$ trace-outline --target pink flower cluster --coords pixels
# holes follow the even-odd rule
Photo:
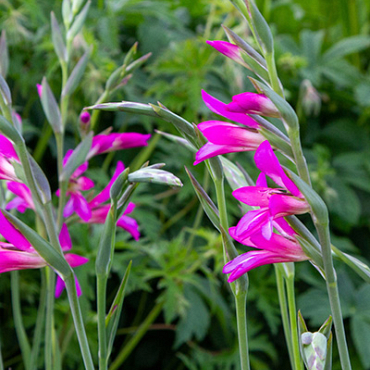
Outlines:
[[[267,264],[282,262],[294,262],[308,259],[296,238],[297,233],[292,229],[284,218],[286,216],[305,213],[310,210],[309,205],[293,181],[286,175],[268,141],[264,141],[257,150],[254,157],[256,166],[262,171],[255,186],[249,186],[237,189],[233,192],[233,196],[240,201],[250,206],[259,208],[248,212],[243,216],[236,226],[229,229],[230,236],[242,244],[258,249],[257,251],[251,251],[241,255],[224,266],[223,273],[230,273],[228,281],[232,282],[246,272],[256,267]],[[268,188],[266,176],[273,180],[280,188]]]
[[[296,238],[297,234],[283,217],[291,215],[307,213],[310,209],[309,205],[295,183],[289,178],[280,164],[270,144],[260,132],[260,124],[248,114],[253,114],[271,117],[280,117],[279,111],[266,95],[247,92],[234,96],[231,102],[227,104],[220,101],[203,91],[202,96],[207,107],[215,113],[236,123],[212,120],[200,123],[198,128],[208,141],[196,154],[194,165],[215,156],[233,152],[256,151],[254,158],[257,167],[261,172],[255,186],[249,186],[237,189],[233,192],[233,196],[241,202],[254,208],[243,216],[236,226],[229,229],[230,236],[239,242],[255,249],[241,255],[227,263],[224,267],[223,272],[229,275],[228,281],[232,282],[248,271],[259,266],[272,263],[302,261],[308,259]],[[236,45],[222,41],[209,41],[210,45],[223,54],[239,63],[243,64],[242,50]],[[267,183],[267,176],[279,186],[274,188],[269,187]]]
[[[83,175],[89,166],[87,161],[76,169],[69,181],[67,193],[69,198],[64,209],[63,216],[67,218],[75,213],[79,216],[80,222],[93,223],[104,223],[111,205],[105,203],[110,199],[110,189],[116,179],[124,170],[123,162],[118,162],[113,177],[105,188],[88,202],[82,192],[92,189],[94,185],[93,181]],[[0,242],[0,273],[15,270],[40,268],[47,265],[46,261],[39,255],[31,244],[6,218],[0,210],[0,234],[9,242]],[[0,134],[0,180],[5,180],[9,191],[16,196],[6,205],[6,210],[15,209],[23,213],[27,209],[35,209],[30,189],[19,179],[13,165],[21,163],[11,141],[4,136]],[[91,148],[88,154],[87,159],[99,154],[117,150],[141,146],[146,146],[151,135],[147,135],[136,133],[111,133],[107,134],[96,135],[93,139]],[[137,221],[126,215],[133,211],[135,207],[134,203],[129,203],[124,212],[116,224],[131,234],[136,241],[140,235]],[[66,224],[64,224],[59,235],[59,239],[63,252],[67,252],[73,247]],[[87,258],[72,253],[65,253],[65,258],[72,268],[89,262]],[[59,297],[64,288],[64,282],[58,276],[55,295]],[[63,161],[63,165],[66,165],[73,151],[69,150]],[[77,293],[81,295],[81,288],[76,280]],[[56,193],[59,195],[60,189]]]

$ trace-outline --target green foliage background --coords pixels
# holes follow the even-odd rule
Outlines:
[[[168,170],[182,179],[184,186],[180,191],[142,186],[134,200],[137,205],[134,215],[141,227],[142,237],[139,242],[132,242],[124,232],[118,235],[110,287],[112,298],[130,260],[133,264],[121,322],[112,358],[117,358],[136,330],[154,307],[160,307],[160,312],[141,341],[127,357],[124,366],[133,369],[239,369],[233,302],[222,272],[222,250],[220,238],[203,214],[184,170],[184,165],[190,168],[206,189],[213,194],[203,163],[192,169],[193,154],[153,132],[156,129],[176,134],[173,128],[162,121],[125,114],[105,114],[100,115],[98,131],[114,125],[115,130],[154,133],[149,150],[132,149],[92,160],[88,174],[100,188],[106,184],[118,158],[126,163],[148,159],[152,162],[165,162]],[[370,261],[370,35],[370,3],[366,0],[275,0],[259,0],[258,5],[271,26],[275,37],[278,69],[289,100],[300,116],[302,139],[315,187],[327,202],[331,215],[333,245]],[[201,101],[201,88],[226,102],[234,94],[252,90],[246,71],[220,55],[204,42],[208,39],[226,39],[220,26],[224,24],[244,38],[249,37],[245,23],[227,0],[100,0],[91,6],[83,36],[76,39],[76,60],[82,55],[85,45],[93,44],[93,52],[80,88],[74,94],[70,105],[69,120],[76,123],[82,107],[94,104],[104,89],[105,81],[122,62],[124,55],[135,42],[139,42],[139,56],[152,51],[152,56],[113,97],[114,101],[160,102],[178,114],[195,123],[214,117]],[[50,34],[50,12],[54,11],[60,23],[60,1],[0,0],[0,28],[6,30],[11,62],[8,77],[15,106],[23,119],[27,145],[50,178],[56,191],[55,147],[42,111],[35,86],[45,74],[53,90],[60,91],[61,76]],[[249,274],[248,320],[253,370],[288,368],[288,359],[284,344],[272,266],[259,268]],[[339,266],[339,278],[351,354],[354,369],[370,369],[370,288],[344,267]],[[84,292],[81,300],[91,346],[96,349],[96,335],[94,263],[100,227],[92,229],[84,225],[74,225],[71,229],[75,251],[90,257],[90,263],[76,270]],[[297,288],[298,304],[312,331],[316,330],[330,314],[323,280],[308,262],[297,265]],[[9,290],[9,277],[5,274],[0,277],[2,351],[6,368],[21,369],[20,353],[13,328]],[[64,296],[56,302],[56,321],[65,369],[82,369],[67,300]],[[22,307],[30,337],[38,305],[39,271],[25,271],[21,273]],[[252,164],[252,154],[229,155],[241,163],[254,177],[257,173]],[[229,193],[230,224],[235,224],[242,213]],[[70,130],[67,147],[75,147],[76,133]],[[334,364],[339,363],[334,349]]]

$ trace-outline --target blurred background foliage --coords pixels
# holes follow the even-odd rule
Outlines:
[[[167,190],[160,187],[141,187],[134,200],[137,206],[133,215],[140,223],[142,238],[135,243],[124,233],[118,234],[113,272],[110,282],[112,296],[131,259],[133,264],[111,368],[118,369],[123,364],[132,369],[239,369],[233,303],[222,269],[222,250],[220,238],[204,215],[184,170],[186,164],[209,192],[213,194],[203,164],[192,168],[193,154],[157,134],[154,129],[177,134],[166,122],[133,115],[104,113],[99,116],[97,132],[112,126],[118,131],[153,132],[152,143],[145,149],[132,149],[92,160],[88,174],[101,188],[106,183],[117,159],[139,166],[141,161],[165,162],[168,170],[181,178],[185,186],[180,190]],[[324,198],[330,208],[333,244],[365,260],[370,260],[370,3],[366,0],[255,0],[274,32],[278,70],[288,99],[300,116],[303,143],[311,172],[314,186]],[[214,117],[201,101],[201,88],[224,101],[230,101],[233,94],[252,90],[247,71],[220,55],[204,42],[208,39],[226,39],[220,24],[226,25],[242,37],[250,40],[246,24],[227,0],[100,0],[92,3],[82,35],[74,40],[76,62],[89,45],[93,45],[93,52],[81,85],[73,95],[69,111],[70,130],[66,147],[75,147],[77,135],[73,128],[83,107],[94,104],[103,92],[106,79],[120,65],[131,46],[138,40],[138,57],[150,52],[152,56],[109,100],[116,101],[160,102],[176,113],[195,123]],[[0,0],[0,28],[6,31],[10,58],[8,78],[15,106],[23,119],[25,136],[30,150],[48,174],[55,189],[55,146],[41,108],[35,85],[46,75],[54,93],[60,91],[61,74],[50,36],[50,12],[54,11],[61,24],[61,1],[39,0]],[[259,370],[288,368],[288,359],[283,338],[272,266],[259,268],[249,274],[248,319],[252,368]],[[339,278],[351,354],[354,369],[370,369],[368,351],[370,340],[370,288],[344,267],[340,265]],[[95,284],[93,269],[100,229],[74,224],[71,229],[75,251],[90,257],[90,263],[77,271],[84,293],[81,299],[92,347],[96,348]],[[297,284],[298,306],[313,331],[320,326],[330,313],[322,279],[309,263],[297,264]],[[80,354],[72,350],[76,345],[67,300],[61,297],[56,304],[56,323],[66,369],[81,369]],[[39,276],[37,271],[23,271],[21,284],[25,322],[31,336],[38,302]],[[21,369],[20,354],[11,319],[0,322],[3,355],[6,368]],[[1,275],[1,317],[11,317],[8,275]],[[230,155],[255,177],[251,153]],[[242,213],[228,190],[230,223],[234,225]],[[338,364],[336,352],[333,363]]]

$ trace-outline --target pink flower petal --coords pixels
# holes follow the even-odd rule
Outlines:
[[[33,250],[33,249],[30,242],[11,224],[6,218],[0,210],[0,223],[1,227],[0,229],[0,233],[6,240],[12,244],[18,249],[22,250],[23,251],[28,251]]]
[[[67,253],[69,254],[65,254],[65,258],[69,264],[72,268],[77,267],[81,265],[86,264],[89,260],[88,258],[75,254]]]
[[[226,118],[245,125],[252,128],[258,128],[259,124],[254,120],[250,117],[244,114],[240,113],[235,113],[231,112],[226,109],[226,104],[213,97],[209,94],[202,90],[202,96],[203,100],[208,108],[215,113],[220,115]]]
[[[44,259],[39,256],[38,254],[34,253],[30,253],[22,251],[12,250],[8,250],[0,247],[0,273],[11,271],[26,269],[35,269],[43,267],[47,265]]]
[[[309,204],[304,200],[299,198],[294,197],[290,195],[284,194],[273,194],[270,199],[269,206],[271,215],[276,218],[279,217],[284,217],[290,215],[299,214],[303,214],[309,212],[310,210]]]
[[[260,145],[255,154],[254,159],[257,167],[264,173],[272,179],[275,183],[284,188],[290,191],[293,195],[298,197],[302,197],[302,195],[298,188],[292,180],[286,175],[277,158],[269,142],[266,140]]]
[[[120,217],[120,218],[117,222],[117,226],[125,230],[130,233],[135,240],[138,240],[140,236],[139,228],[138,224],[136,220],[130,217],[124,215]]]
[[[7,138],[4,135],[0,134],[0,154],[1,154],[7,158],[12,158],[18,161],[19,163],[19,159],[17,154],[15,150],[12,142]]]
[[[67,251],[71,249],[72,247],[72,243],[68,229],[66,224],[64,223],[62,226],[59,236],[59,240],[61,247],[63,251]]]
[[[107,186],[97,195],[92,199],[89,203],[90,208],[94,208],[103,203],[109,200],[110,196],[110,191],[111,187],[117,178],[124,170],[124,166],[123,162],[119,161],[118,160],[117,165],[114,174]]]

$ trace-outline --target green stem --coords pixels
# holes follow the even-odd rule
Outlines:
[[[37,143],[34,151],[33,152],[33,156],[36,162],[40,162],[44,154],[48,144],[53,132],[52,128],[48,122],[46,122],[43,127],[42,132]]]
[[[241,279],[230,286],[234,295],[236,307],[237,329],[238,333],[241,368],[243,370],[249,370],[250,366],[248,345],[247,332],[246,308],[247,282]],[[216,191],[219,214],[221,226],[226,233],[228,229],[227,210],[224,191],[224,185],[223,178],[214,178],[214,180]],[[231,259],[236,257],[230,247],[227,249],[228,241],[222,233],[223,239],[223,250],[225,263]]]
[[[107,334],[105,321],[106,315],[106,295],[107,275],[97,275],[97,302],[98,324],[99,351],[99,370],[106,370],[108,365],[107,360]]]
[[[248,341],[247,334],[247,330],[246,307],[246,301],[247,291],[242,291],[235,294],[236,308],[237,325],[238,335],[239,347],[241,366],[241,370],[250,370],[249,359]]]
[[[282,97],[284,97],[284,93],[278,77],[275,60],[273,51],[270,53],[266,53],[265,57],[268,71],[272,88],[272,89]]]
[[[282,320],[284,333],[287,345],[291,366],[292,370],[294,367],[294,362],[292,346],[292,339],[290,335],[290,328],[288,310],[285,288],[283,275],[281,271],[281,266],[277,264],[274,264],[276,277],[277,288],[279,301],[280,309]]]
[[[53,353],[53,341],[54,319],[53,321],[54,315],[54,305],[55,283],[55,275],[52,269],[46,266],[47,296],[46,307],[45,330],[45,370],[54,370]]]
[[[43,330],[45,317],[46,299],[46,269],[41,269],[41,281],[40,298],[35,328],[33,339],[31,356],[30,357],[30,370],[37,370],[37,365]]]
[[[100,114],[100,110],[95,110],[92,112],[91,119],[91,130],[94,130],[99,116]],[[94,105],[100,104],[106,102],[109,96],[109,92],[106,90],[104,90],[104,91]]]
[[[290,139],[294,157],[297,169],[299,175],[305,182],[311,186],[311,182],[309,173],[306,161],[303,152],[300,139],[299,127],[295,128],[297,129],[290,129],[288,133]]]
[[[72,314],[76,332],[80,347],[81,352],[85,366],[85,370],[94,370],[94,366],[87,338],[80,306],[79,303],[75,284],[75,280],[72,270],[71,272],[71,276],[65,279],[65,283],[67,292]]]
[[[318,222],[315,222],[315,226],[318,233],[320,242],[322,247],[322,254],[327,288],[334,324],[338,348],[342,370],[351,370],[351,365],[348,350],[342,315],[340,302],[337,282],[335,270],[333,264],[330,239],[329,228],[328,224],[324,225]]]
[[[11,287],[12,307],[14,320],[14,324],[17,336],[22,354],[24,365],[26,370],[30,370],[30,365],[31,349],[23,323],[22,315],[21,310],[20,296],[19,283],[19,271],[11,271]]]
[[[303,363],[301,362],[300,353],[298,333],[297,317],[294,288],[294,275],[293,275],[286,278],[287,293],[289,310],[290,323],[291,335],[292,345],[294,364],[294,370],[303,370]]]
[[[120,368],[122,364],[130,354],[148,330],[150,326],[155,320],[158,316],[162,310],[165,301],[160,301],[162,302],[157,303],[155,307],[154,307],[146,318],[139,327],[135,334],[133,336],[120,352],[115,360],[109,368],[109,370],[116,370]]]

